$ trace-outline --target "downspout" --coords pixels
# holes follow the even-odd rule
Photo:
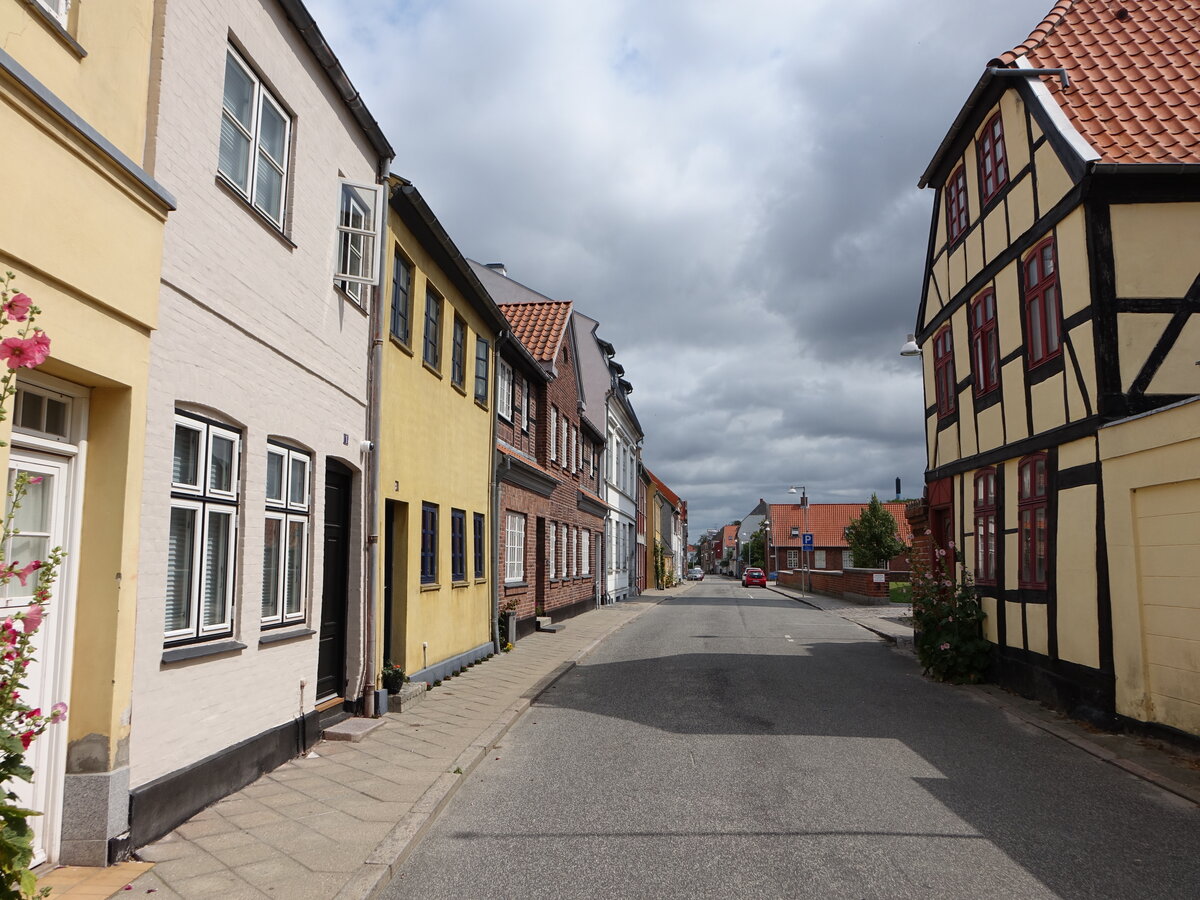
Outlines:
[[[382,386],[381,382],[383,341],[382,324],[383,239],[387,233],[386,223],[390,208],[390,190],[386,180],[391,158],[381,156],[377,173],[377,183],[382,184],[380,218],[380,237],[375,251],[379,255],[378,278],[372,292],[370,311],[370,343],[368,361],[368,399],[366,449],[367,457],[367,515],[365,545],[365,570],[363,632],[362,710],[364,716],[375,717],[381,713],[375,709],[375,645],[376,612],[380,603],[378,570],[379,558],[380,490],[380,455],[378,450],[381,428]]]
[[[489,477],[489,495],[492,507],[491,526],[491,546],[490,561],[492,573],[491,584],[491,628],[494,653],[500,653],[502,649],[499,633],[500,564],[498,556],[500,503],[497,470],[501,462],[501,458],[496,449],[497,441],[497,433],[499,374],[502,348],[512,341],[511,331],[504,330],[498,333],[496,345],[496,358],[492,373],[493,387],[493,405],[490,428]],[[505,466],[511,465],[504,459]]]

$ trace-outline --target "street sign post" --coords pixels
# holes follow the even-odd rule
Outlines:
[[[804,533],[802,536],[802,549],[806,552],[811,552],[814,548],[814,535],[811,533]]]

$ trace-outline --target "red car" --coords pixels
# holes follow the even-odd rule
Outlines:
[[[756,586],[767,587],[767,578],[765,573],[761,568],[753,567],[749,567],[744,570],[742,578],[742,587]]]

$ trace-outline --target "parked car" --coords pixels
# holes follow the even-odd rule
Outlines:
[[[704,578],[704,571],[699,567],[692,567],[687,574],[687,580],[693,580],[702,581]]]
[[[767,578],[765,573],[761,568],[753,567],[749,567],[744,570],[742,578],[742,587],[756,586],[767,587]]]

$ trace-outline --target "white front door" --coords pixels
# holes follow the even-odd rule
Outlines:
[[[17,475],[23,472],[43,480],[29,486],[13,517],[13,526],[20,533],[10,538],[5,549],[5,563],[16,562],[22,566],[34,560],[45,560],[51,548],[67,546],[71,458],[15,447],[10,454],[8,487],[11,492]],[[46,605],[46,619],[34,638],[35,658],[26,673],[23,701],[47,714],[54,703],[68,698],[73,608],[68,571],[71,561],[68,555]],[[34,771],[33,783],[17,782],[15,786],[21,804],[44,813],[30,820],[34,830],[34,865],[56,856],[59,832],[66,742],[66,725],[51,725],[30,747],[25,758]],[[36,572],[23,587],[15,577],[0,589],[0,600],[7,612],[21,609],[32,603]]]

